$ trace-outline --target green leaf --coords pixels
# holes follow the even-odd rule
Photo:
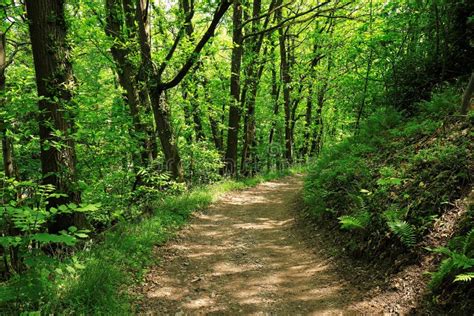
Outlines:
[[[454,282],[472,282],[470,281],[474,280],[474,272],[468,272],[470,273],[465,273],[457,275],[456,276]]]
[[[83,233],[75,233],[74,235],[79,238],[88,238],[89,236],[87,234]]]

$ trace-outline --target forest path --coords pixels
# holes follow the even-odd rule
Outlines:
[[[155,250],[159,264],[148,271],[145,283],[138,291],[144,296],[137,304],[138,312],[148,314],[245,314],[266,313],[287,315],[292,314],[338,314],[350,312],[349,306],[361,298],[363,293],[344,281],[336,272],[334,261],[321,250],[316,249],[307,242],[303,232],[295,223],[295,212],[302,187],[302,176],[294,176],[263,183],[253,188],[228,194],[206,210],[196,215],[176,239]]]

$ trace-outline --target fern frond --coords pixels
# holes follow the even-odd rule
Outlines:
[[[449,256],[451,256],[452,252],[449,248],[445,247],[436,247],[438,248],[430,249],[428,250],[435,253],[443,254]]]
[[[464,269],[465,270],[474,267],[474,258],[470,258],[463,254],[462,254],[454,252],[450,255],[453,260],[454,265],[458,268]]]
[[[363,212],[353,215],[349,215],[341,216],[338,218],[341,225],[341,229],[349,229],[347,230],[356,229],[365,229],[369,223],[370,221],[370,214],[367,212]]]
[[[395,221],[388,221],[387,224],[390,229],[401,241],[405,246],[410,247],[414,246],[416,242],[415,232],[413,227],[405,221],[397,220],[393,220]]]
[[[474,228],[470,230],[465,237],[463,244],[463,253],[467,255],[468,253],[469,252],[474,249]]]
[[[456,276],[454,282],[470,282],[474,280],[474,272],[469,272],[471,273],[466,273],[460,274]]]
[[[446,276],[447,276],[452,273],[455,269],[452,258],[449,258],[442,261],[437,271],[432,274],[432,278],[429,284],[429,286],[432,290],[435,289],[439,288]]]
[[[347,216],[341,216],[338,218],[342,229],[349,229],[347,230],[354,229],[364,229],[365,227],[359,219],[353,216],[345,215]]]

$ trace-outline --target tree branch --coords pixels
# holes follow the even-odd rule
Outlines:
[[[158,84],[157,89],[162,90],[166,90],[174,87],[180,83],[184,78],[193,65],[196,61],[199,55],[203,48],[206,44],[214,35],[215,30],[221,19],[228,9],[233,2],[230,0],[223,0],[219,6],[214,13],[213,20],[204,34],[185,63],[172,80],[165,83]],[[159,77],[156,79],[160,79]]]
[[[182,38],[183,38],[185,33],[189,33],[188,29],[194,15],[194,10],[193,6],[189,7],[187,6],[183,6],[183,9],[186,17],[184,23],[180,28],[172,46],[169,51],[164,60],[161,64],[157,72],[160,79],[162,75],[168,64],[168,63],[172,58]]]

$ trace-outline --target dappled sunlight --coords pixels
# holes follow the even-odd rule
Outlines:
[[[172,251],[175,257],[165,262],[149,274],[154,276],[146,295],[149,299],[148,304],[158,310],[206,313],[212,312],[237,313],[256,313],[268,311],[280,312],[296,311],[307,314],[339,313],[352,302],[344,294],[347,290],[336,275],[330,261],[316,256],[311,252],[294,229],[294,220],[291,211],[300,181],[297,177],[291,182],[269,182],[255,188],[229,195],[205,212],[198,214],[176,242],[170,243],[163,251]]]
[[[166,299],[177,300],[181,299],[184,293],[183,293],[182,289],[175,287],[161,287],[154,290],[147,294],[149,298],[159,298]]]

